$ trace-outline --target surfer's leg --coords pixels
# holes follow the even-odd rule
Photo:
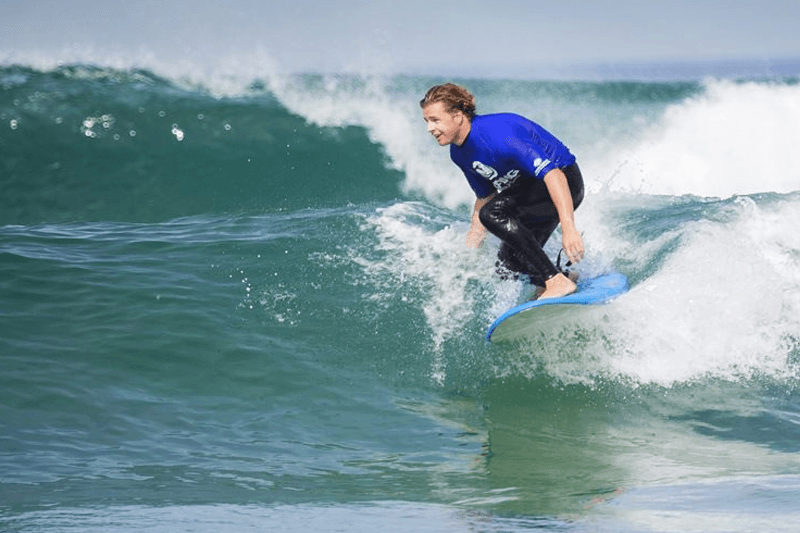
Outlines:
[[[501,279],[518,279],[520,274],[529,276],[530,282],[537,288],[532,299],[549,298],[547,292],[548,280],[543,279],[541,275],[527,271],[518,255],[508,243],[502,241],[498,254],[496,265],[497,272]],[[558,222],[556,221],[551,224],[533,228],[529,228],[542,246],[548,239]],[[550,281],[551,295],[560,296],[573,291],[574,287],[568,283],[556,284]],[[572,284],[577,284],[578,277],[576,272],[567,270],[560,271]],[[557,277],[551,278],[555,282],[562,281]]]
[[[518,195],[500,193],[490,200],[481,210],[479,214],[481,222],[487,230],[502,240],[506,249],[501,248],[500,262],[512,270],[528,274],[534,284],[543,286],[546,281],[559,273],[544,251],[538,239],[542,237],[541,232],[534,232],[523,224],[518,215],[520,208]]]
[[[511,247],[506,242],[501,242],[497,256],[498,258],[495,264],[496,272],[500,278],[504,280],[511,279],[518,280],[520,275],[529,275],[525,267],[520,259]]]
[[[497,256],[498,258],[495,264],[497,273],[502,279],[518,279],[521,274],[529,277],[531,283],[540,287],[544,287],[544,279],[535,273],[530,271],[523,260],[511,245],[506,242],[501,242]],[[533,234],[537,242],[543,247],[552,231],[546,232],[534,229]]]
[[[565,278],[542,249],[559,223],[558,214],[543,182],[536,180],[532,180],[526,184],[514,187],[497,195],[484,206],[480,213],[481,223],[492,233],[500,238],[502,243],[498,256],[498,273],[502,266],[512,271],[527,274],[534,285],[547,287],[553,286],[556,292],[572,292],[575,287],[573,280]],[[567,176],[575,209],[579,206],[583,199],[583,180],[577,163],[563,169]],[[554,294],[549,289],[544,292]]]
[[[543,183],[535,181],[536,185],[530,187],[527,197],[522,203],[518,215],[539,243],[543,247],[560,222],[557,211],[548,193],[544,194],[542,189],[547,190]],[[538,296],[543,299],[545,298],[562,296],[575,291],[577,287],[577,273],[567,270],[561,271],[560,265],[554,266],[560,273],[545,280],[545,291]],[[582,175],[577,163],[561,169],[566,175],[572,198],[574,210],[578,208],[584,199],[584,187]]]

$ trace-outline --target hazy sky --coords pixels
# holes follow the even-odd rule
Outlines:
[[[94,58],[145,55],[176,60],[249,56],[257,51],[288,71],[342,71],[359,72],[534,76],[592,63],[703,60],[746,60],[769,65],[781,59],[800,59],[800,0],[485,0],[341,0],[0,0],[0,60],[6,62],[44,56],[70,61],[87,53]]]

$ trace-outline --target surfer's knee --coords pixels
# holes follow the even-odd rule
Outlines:
[[[492,200],[482,207],[478,213],[481,224],[494,235],[500,230],[507,227],[512,218],[510,212],[506,207],[503,202]]]

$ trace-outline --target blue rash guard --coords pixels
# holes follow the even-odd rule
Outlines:
[[[450,144],[451,159],[464,173],[471,187],[478,198],[485,198],[496,192],[501,192],[509,187],[519,179],[534,179],[543,180],[545,175],[553,169],[566,167],[576,162],[575,157],[565,145],[541,126],[519,115],[507,113],[474,116],[471,125],[471,130],[463,145]]]

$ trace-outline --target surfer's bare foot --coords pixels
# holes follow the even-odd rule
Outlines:
[[[562,297],[574,293],[577,289],[577,285],[563,274],[559,273],[545,282],[545,290],[538,298],[538,300]]]

